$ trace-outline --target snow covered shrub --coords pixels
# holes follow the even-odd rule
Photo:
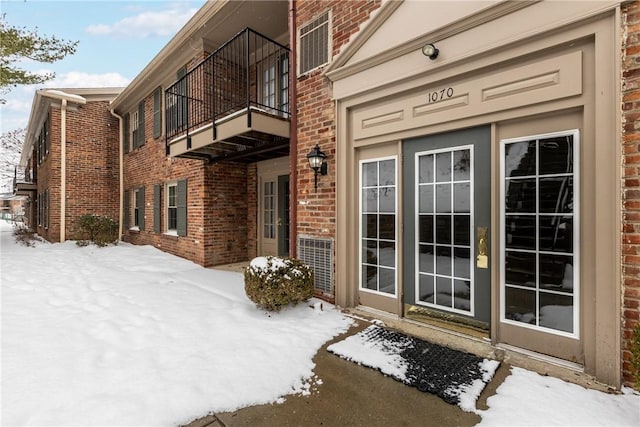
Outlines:
[[[35,242],[42,240],[36,233],[25,225],[18,223],[14,223],[13,228],[14,228],[13,233],[15,237],[16,242],[28,247],[32,247],[35,246]]]
[[[291,303],[297,303],[307,300],[313,296],[313,288],[314,278],[312,269],[297,259],[268,256],[254,258],[246,269],[244,274],[245,292],[248,298],[259,307],[271,311],[278,311]]]
[[[77,245],[84,246],[93,243],[100,247],[103,247],[117,242],[118,224],[109,217],[90,214],[79,216],[77,223],[76,240]]]

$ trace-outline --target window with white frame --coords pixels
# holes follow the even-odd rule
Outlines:
[[[134,149],[137,145],[138,134],[139,126],[139,113],[138,111],[134,111],[131,115],[131,120],[130,122],[132,138]]]
[[[177,203],[177,182],[167,184],[167,190],[165,194],[167,195],[166,203],[167,209],[167,216],[166,214],[167,222],[167,231],[173,232],[177,232],[177,210],[178,212]]]
[[[501,317],[505,322],[573,337],[578,337],[579,315],[579,216],[578,205],[579,187],[578,183],[579,135],[578,129],[563,132],[510,139],[501,141],[501,221],[503,228],[500,253],[502,297]]]
[[[288,56],[284,55],[278,57],[273,56],[262,62],[261,83],[262,88],[261,101],[262,106],[272,113],[281,115],[289,112],[289,90],[288,92],[289,78],[288,67],[289,61]]]
[[[300,28],[299,33],[299,74],[301,75],[311,71],[329,62],[331,58],[331,16],[330,11],[326,11],[325,13]]]
[[[360,276],[360,289],[377,293],[388,296],[395,296],[397,292],[397,187],[396,157],[367,160],[360,163]]]
[[[263,204],[263,238],[276,239],[276,181],[264,181]]]
[[[133,226],[143,230],[144,227],[144,188],[138,188],[133,191]]]

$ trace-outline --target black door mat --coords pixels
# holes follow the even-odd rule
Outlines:
[[[434,344],[376,325],[372,325],[362,331],[328,347],[327,350],[347,360],[375,369],[409,386],[415,387],[420,391],[434,394],[451,404],[457,404],[465,411],[474,411],[476,400],[499,366],[499,362],[482,358],[475,355]]]

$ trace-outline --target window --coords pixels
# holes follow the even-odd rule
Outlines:
[[[141,147],[145,142],[145,125],[144,123],[145,103],[143,100],[138,106],[138,110],[133,112],[131,115],[130,124],[133,143],[133,148],[135,149]]]
[[[49,209],[50,205],[49,196],[49,190],[45,190],[44,192],[38,194],[37,201],[37,225],[48,229],[49,225]]]
[[[363,161],[360,165],[360,267],[360,289],[389,296],[396,296],[397,234],[396,157]]]
[[[131,115],[130,123],[133,142],[134,143],[134,147],[135,149],[138,137],[139,118],[138,111],[134,111]]]
[[[49,152],[50,148],[50,131],[49,127],[50,123],[49,115],[48,114],[39,132],[35,143],[38,161],[39,164],[44,160]]]
[[[47,230],[49,227],[49,213],[50,203],[49,190],[45,190],[44,194],[44,198],[43,207],[44,211],[43,220],[44,226]]]
[[[187,236],[187,179],[164,184],[164,208],[165,220],[164,227],[166,234],[181,236]],[[154,186],[154,232],[160,232],[160,202],[161,184]]]
[[[501,141],[501,221],[502,227],[500,252],[502,299],[501,317],[505,322],[573,337],[578,336],[579,280],[579,246],[578,183],[579,135],[577,130],[505,140]]]
[[[170,88],[171,92],[165,92],[166,100],[166,112],[167,132],[170,133],[182,130],[182,129],[186,123],[187,113],[187,78],[186,80],[187,70],[185,65],[177,71],[176,80],[176,84]]]
[[[144,187],[140,187],[133,191],[133,227],[137,228],[140,230],[144,230],[144,217],[145,213],[144,210],[145,196]]]
[[[264,61],[262,65],[262,97],[261,104],[269,110],[273,109],[275,113],[289,113],[289,93],[288,88],[289,82],[288,63],[288,56],[284,55],[277,58],[273,57]]]
[[[299,74],[304,74],[325,64],[330,61],[331,43],[330,35],[331,31],[330,20],[330,14],[328,10],[322,15],[311,22],[301,27],[299,33]]]
[[[162,88],[157,87],[153,94],[153,138],[160,138],[162,131]]]
[[[167,200],[166,204],[167,208],[167,231],[177,231],[177,210],[178,212],[177,203],[177,183],[172,183],[167,185]]]
[[[276,187],[274,181],[269,181],[264,183],[264,192],[263,201],[264,205],[263,210],[263,237],[269,239],[276,239],[276,225],[275,221],[276,215]]]
[[[42,208],[42,202],[43,200],[42,193],[39,193],[37,197],[37,222],[38,226],[42,226],[42,219],[43,215]]]

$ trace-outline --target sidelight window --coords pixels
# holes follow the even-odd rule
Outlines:
[[[501,253],[502,317],[503,321],[537,329],[541,329],[571,336],[578,336],[579,253],[578,248],[579,229],[578,200],[578,154],[579,134],[577,130],[501,141],[501,222],[503,229],[501,235]]]
[[[360,181],[361,185],[360,196],[360,264],[361,268],[360,289],[378,293],[389,296],[397,296],[397,192],[396,157],[360,162]]]

